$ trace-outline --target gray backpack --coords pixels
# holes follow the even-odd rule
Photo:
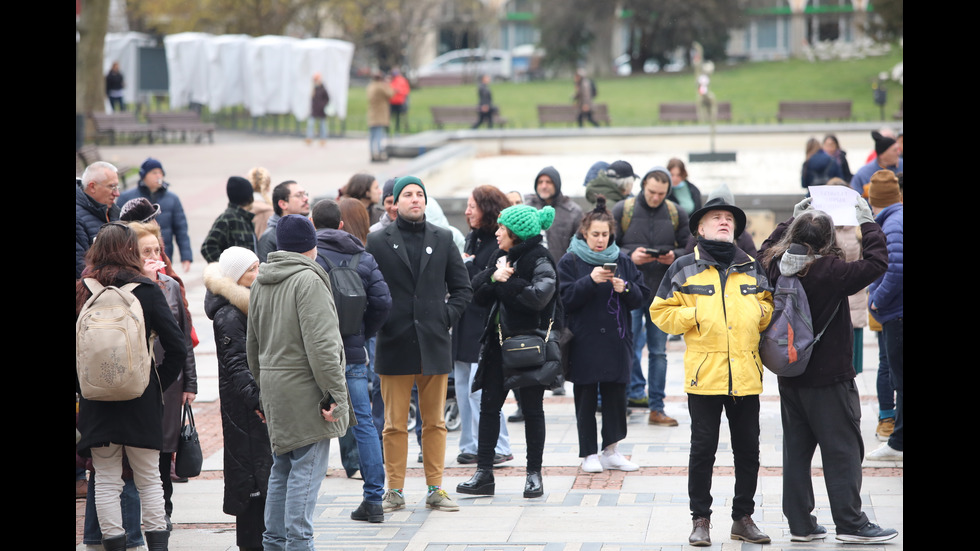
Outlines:
[[[759,350],[763,365],[778,376],[787,377],[795,377],[804,373],[814,347],[836,315],[839,304],[823,329],[818,333],[814,334],[811,312],[807,297],[801,282],[795,275],[779,276],[774,294],[774,309],[769,327],[762,333]]]
[[[103,286],[95,279],[87,278],[83,281],[92,294],[82,308],[76,321],[76,369],[82,397],[88,400],[101,401],[125,401],[141,397],[149,383],[153,360],[152,334],[148,338],[141,304],[132,292],[139,283],[130,283],[121,287]]]

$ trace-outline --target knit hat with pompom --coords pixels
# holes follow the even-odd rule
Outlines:
[[[507,228],[522,241],[539,234],[543,230],[550,228],[554,220],[555,212],[554,207],[546,206],[540,210],[528,205],[514,205],[503,210],[496,221]]]

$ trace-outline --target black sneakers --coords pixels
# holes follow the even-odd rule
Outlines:
[[[858,531],[851,533],[842,533],[839,529],[836,538],[840,541],[856,543],[873,543],[886,541],[895,538],[898,534],[897,530],[893,529],[884,529],[873,523],[869,522]]]

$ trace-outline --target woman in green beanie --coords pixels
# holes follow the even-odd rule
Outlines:
[[[523,496],[528,499],[543,496],[541,470],[545,436],[545,421],[543,407],[543,393],[552,381],[540,380],[530,384],[505,376],[502,365],[501,340],[515,335],[538,334],[544,337],[549,330],[560,330],[562,314],[555,261],[542,243],[542,230],[549,228],[554,220],[554,208],[547,206],[540,210],[527,205],[514,205],[503,210],[498,219],[497,241],[499,248],[488,267],[473,278],[474,303],[491,309],[481,340],[482,347],[478,368],[473,378],[472,391],[482,390],[477,459],[477,471],[470,480],[457,485],[457,492],[474,495],[493,495],[495,487],[493,471],[494,450],[500,431],[499,417],[501,408],[510,388],[517,388],[524,417],[527,452],[527,477]],[[555,369],[553,379],[561,369]]]

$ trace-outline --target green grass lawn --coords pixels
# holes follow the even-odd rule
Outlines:
[[[857,121],[881,121],[881,110],[872,100],[872,83],[880,72],[888,72],[903,59],[903,51],[896,46],[885,56],[843,61],[815,61],[796,60],[746,63],[733,66],[718,66],[709,86],[718,100],[732,103],[732,124],[775,123],[779,100],[851,100],[853,118]],[[696,97],[695,78],[691,72],[682,72],[601,79],[597,79],[598,95],[595,102],[608,104],[613,126],[645,126],[658,124],[658,107],[660,102],[694,102]],[[521,83],[497,82],[491,84],[494,101],[499,107],[501,115],[509,120],[509,128],[538,128],[536,104],[571,103],[573,88],[572,79]],[[476,85],[415,88],[410,97],[409,121],[411,132],[433,129],[429,107],[435,105],[477,105]],[[349,96],[347,130],[366,130],[366,100],[364,89],[352,88]],[[896,82],[888,82],[888,102],[884,109],[885,120],[890,120],[903,96],[903,87]]]

